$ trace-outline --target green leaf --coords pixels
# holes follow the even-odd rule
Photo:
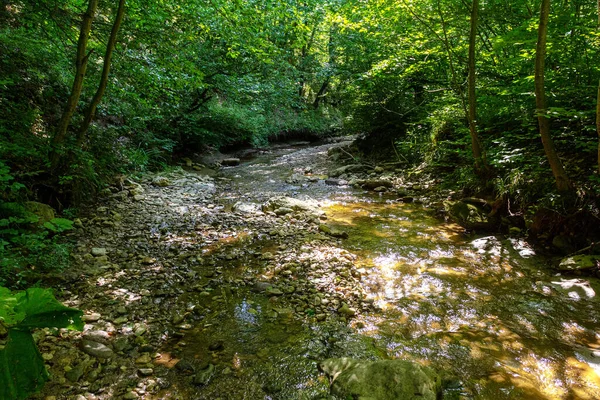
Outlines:
[[[24,314],[18,314],[15,309],[19,301],[19,298],[25,294],[22,292],[13,295],[9,289],[0,286],[0,319],[6,326],[10,326],[15,325],[24,318]]]
[[[0,346],[0,398],[19,400],[25,399],[30,395],[40,390],[45,382],[48,378],[48,373],[45,368],[43,360],[35,344],[31,333],[27,331],[22,331],[15,329],[10,329],[8,333],[8,339],[3,349]]]
[[[83,329],[82,311],[64,306],[56,300],[50,291],[46,289],[36,288],[31,288],[26,291],[25,296],[21,297],[15,311],[20,315],[24,314],[25,318],[15,327],[19,329],[26,329],[48,327],[75,329],[79,330]]]

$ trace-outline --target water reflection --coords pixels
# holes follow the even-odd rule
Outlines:
[[[380,310],[363,317],[361,333],[373,337],[384,344],[389,356],[428,362],[449,374],[461,378],[464,386],[463,394],[476,399],[511,399],[520,398],[543,399],[600,399],[600,354],[597,330],[600,313],[595,305],[597,280],[556,278],[548,267],[523,240],[493,236],[467,237],[453,224],[441,224],[419,205],[386,203],[333,204],[327,211],[331,223],[350,233],[345,245],[359,255],[358,262],[370,272],[363,280],[369,297],[374,299]]]

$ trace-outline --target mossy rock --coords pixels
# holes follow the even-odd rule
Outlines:
[[[38,224],[42,225],[43,224],[50,221],[55,218],[55,211],[51,206],[42,203],[31,201],[25,203],[26,210],[34,214],[39,217]]]

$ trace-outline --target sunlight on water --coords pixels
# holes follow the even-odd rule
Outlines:
[[[465,394],[474,398],[587,399],[600,398],[600,350],[600,344],[595,329],[600,319],[599,308],[585,303],[596,298],[596,291],[588,279],[556,279],[545,263],[535,264],[534,252],[524,240],[493,236],[467,237],[457,225],[440,223],[421,206],[391,203],[332,204],[327,211],[330,223],[348,232],[349,238],[343,244],[360,257],[356,262],[369,272],[363,279],[368,297],[374,299],[379,311],[363,316],[360,332],[383,342],[390,356],[425,361],[464,378]]]

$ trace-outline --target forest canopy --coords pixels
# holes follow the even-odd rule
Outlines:
[[[424,163],[453,173],[456,182],[475,187],[484,180],[489,189],[525,204],[555,191],[579,190],[579,194],[597,195],[597,123],[599,29],[597,4],[581,1],[476,1],[412,0],[206,1],[16,1],[6,0],[0,11],[0,131],[1,193],[5,201],[36,199],[62,210],[101,190],[115,175],[163,168],[181,155],[235,146],[260,146],[282,138],[316,138],[339,134],[358,134],[366,137],[361,148],[367,157],[392,157],[414,164]]]

